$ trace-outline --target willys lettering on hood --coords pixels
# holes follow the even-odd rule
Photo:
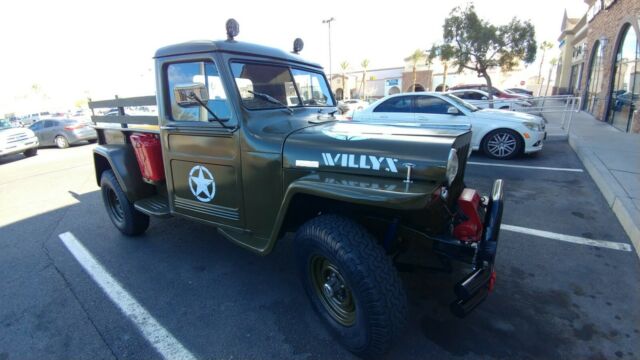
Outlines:
[[[395,126],[354,122],[333,122],[309,127],[294,132],[286,140],[283,153],[283,165],[285,169],[297,169],[309,171],[322,171],[405,179],[408,165],[412,167],[412,179],[439,181],[444,179],[449,151],[453,147],[469,143],[471,131],[448,128],[431,128],[408,126]]]

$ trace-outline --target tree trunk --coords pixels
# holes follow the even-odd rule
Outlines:
[[[538,79],[537,78],[538,88],[538,92],[537,96],[540,96],[543,83],[542,82],[541,75],[542,67],[544,63],[545,53],[546,53],[546,49],[543,49],[542,57],[541,60],[539,68]]]
[[[443,82],[441,92],[445,92],[446,90],[446,83],[448,68],[448,63],[446,62],[444,62],[444,67]]]
[[[488,88],[488,94],[489,104],[489,108],[494,108],[493,99],[493,91],[492,82],[490,77],[485,70],[483,73],[482,71],[482,77],[484,77],[486,81]]]
[[[413,81],[411,91],[414,92],[415,92],[416,80],[416,66],[414,63],[413,68]]]
[[[366,94],[365,96],[366,86],[366,70],[363,71],[362,86],[361,99],[364,100],[366,100]]]

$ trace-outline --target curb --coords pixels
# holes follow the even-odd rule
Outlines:
[[[582,162],[585,168],[599,188],[608,204],[614,213],[633,244],[636,253],[640,258],[640,213],[622,187],[603,163],[592,150],[583,145],[579,139],[574,135],[569,136],[569,143],[576,153]]]

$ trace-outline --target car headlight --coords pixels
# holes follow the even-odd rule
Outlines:
[[[446,175],[447,181],[449,186],[451,186],[457,175],[459,166],[459,162],[457,154],[457,152],[455,149],[451,149],[449,153],[448,159],[447,162]]]
[[[542,127],[540,123],[530,122],[524,122],[523,125],[533,131],[541,131],[542,129]]]

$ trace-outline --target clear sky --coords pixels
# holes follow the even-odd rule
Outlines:
[[[35,0],[9,0],[0,2],[0,45],[0,116],[9,111],[32,111],[56,109],[15,109],[31,91],[32,84],[38,84],[49,99],[48,106],[63,110],[73,108],[74,101],[89,95],[95,99],[109,98],[116,94],[123,96],[152,95],[154,88],[152,56],[157,48],[173,43],[199,39],[225,39],[224,22],[232,16],[240,22],[240,34],[237,40],[259,43],[289,50],[295,37],[301,37],[306,43],[302,55],[328,68],[328,28],[321,20],[332,17],[336,19],[332,24],[332,48],[334,73],[342,61],[348,61],[354,71],[365,57],[370,60],[370,68],[402,66],[404,58],[418,48],[426,49],[434,42],[441,40],[443,20],[454,6],[468,3],[460,0],[438,1],[381,1],[377,2],[343,1],[216,1],[212,0],[162,1],[111,0],[107,1]],[[565,7],[571,16],[581,16],[587,9],[581,0],[475,0],[477,11],[485,19],[495,24],[507,23],[512,17],[531,20],[535,24],[538,43],[546,39],[556,44]]]

